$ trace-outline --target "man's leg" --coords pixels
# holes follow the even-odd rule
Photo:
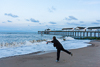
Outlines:
[[[71,55],[72,57],[72,53],[67,50],[66,51],[63,47],[62,50],[63,51]]]
[[[59,61],[60,55],[60,49],[57,49],[57,61]]]

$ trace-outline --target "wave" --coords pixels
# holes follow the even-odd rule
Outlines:
[[[0,48],[9,47],[19,47],[23,45],[30,45],[28,44],[32,43],[30,44],[38,42],[39,44],[39,42],[48,41],[44,39],[42,40],[35,40],[22,42],[18,42],[6,43],[5,42],[1,43],[0,44]]]
[[[41,39],[43,40],[39,39],[41,40],[34,40],[22,42],[18,42],[6,43],[5,42],[1,43],[0,44],[0,48],[4,48],[7,47],[5,48],[10,47],[8,48],[13,47],[19,47],[25,45],[33,45],[35,43],[39,43],[45,41],[45,42],[48,41],[52,41],[49,39]],[[60,42],[65,41],[76,40],[74,38],[70,37],[65,37],[61,38],[58,38],[58,39]]]

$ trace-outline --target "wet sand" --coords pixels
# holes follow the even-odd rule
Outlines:
[[[60,61],[58,62],[56,62],[56,52],[48,53],[40,55],[36,55],[36,53],[26,54],[28,55],[15,56],[11,57],[3,58],[0,59],[0,67],[100,67],[100,40],[95,40],[97,41],[92,41],[89,43],[93,45],[87,47],[78,49],[70,50],[73,54],[73,56],[71,56],[65,53],[66,52],[61,52],[60,57]]]

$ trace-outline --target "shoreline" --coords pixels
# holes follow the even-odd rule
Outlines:
[[[34,53],[32,53],[24,55],[15,56],[3,58],[0,58],[0,67],[42,67],[40,66],[45,67],[52,67],[50,66],[55,67],[62,67],[60,66],[67,67],[65,66],[70,67],[98,67],[100,66],[100,62],[99,57],[100,59],[100,52],[99,54],[100,48],[99,50],[100,46],[100,40],[95,40],[91,41],[88,43],[93,45],[85,47],[82,48],[69,50],[70,51],[74,54],[73,55],[72,57],[64,52],[61,52],[60,60],[57,64],[55,60],[56,60],[56,52],[54,52],[38,55],[34,55]],[[40,52],[35,52],[38,53]]]

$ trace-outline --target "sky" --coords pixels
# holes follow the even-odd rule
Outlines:
[[[31,32],[44,31],[46,29],[50,28],[52,30],[61,30],[63,28],[68,28],[82,27],[87,27],[100,26],[100,0],[0,0],[0,32]]]

